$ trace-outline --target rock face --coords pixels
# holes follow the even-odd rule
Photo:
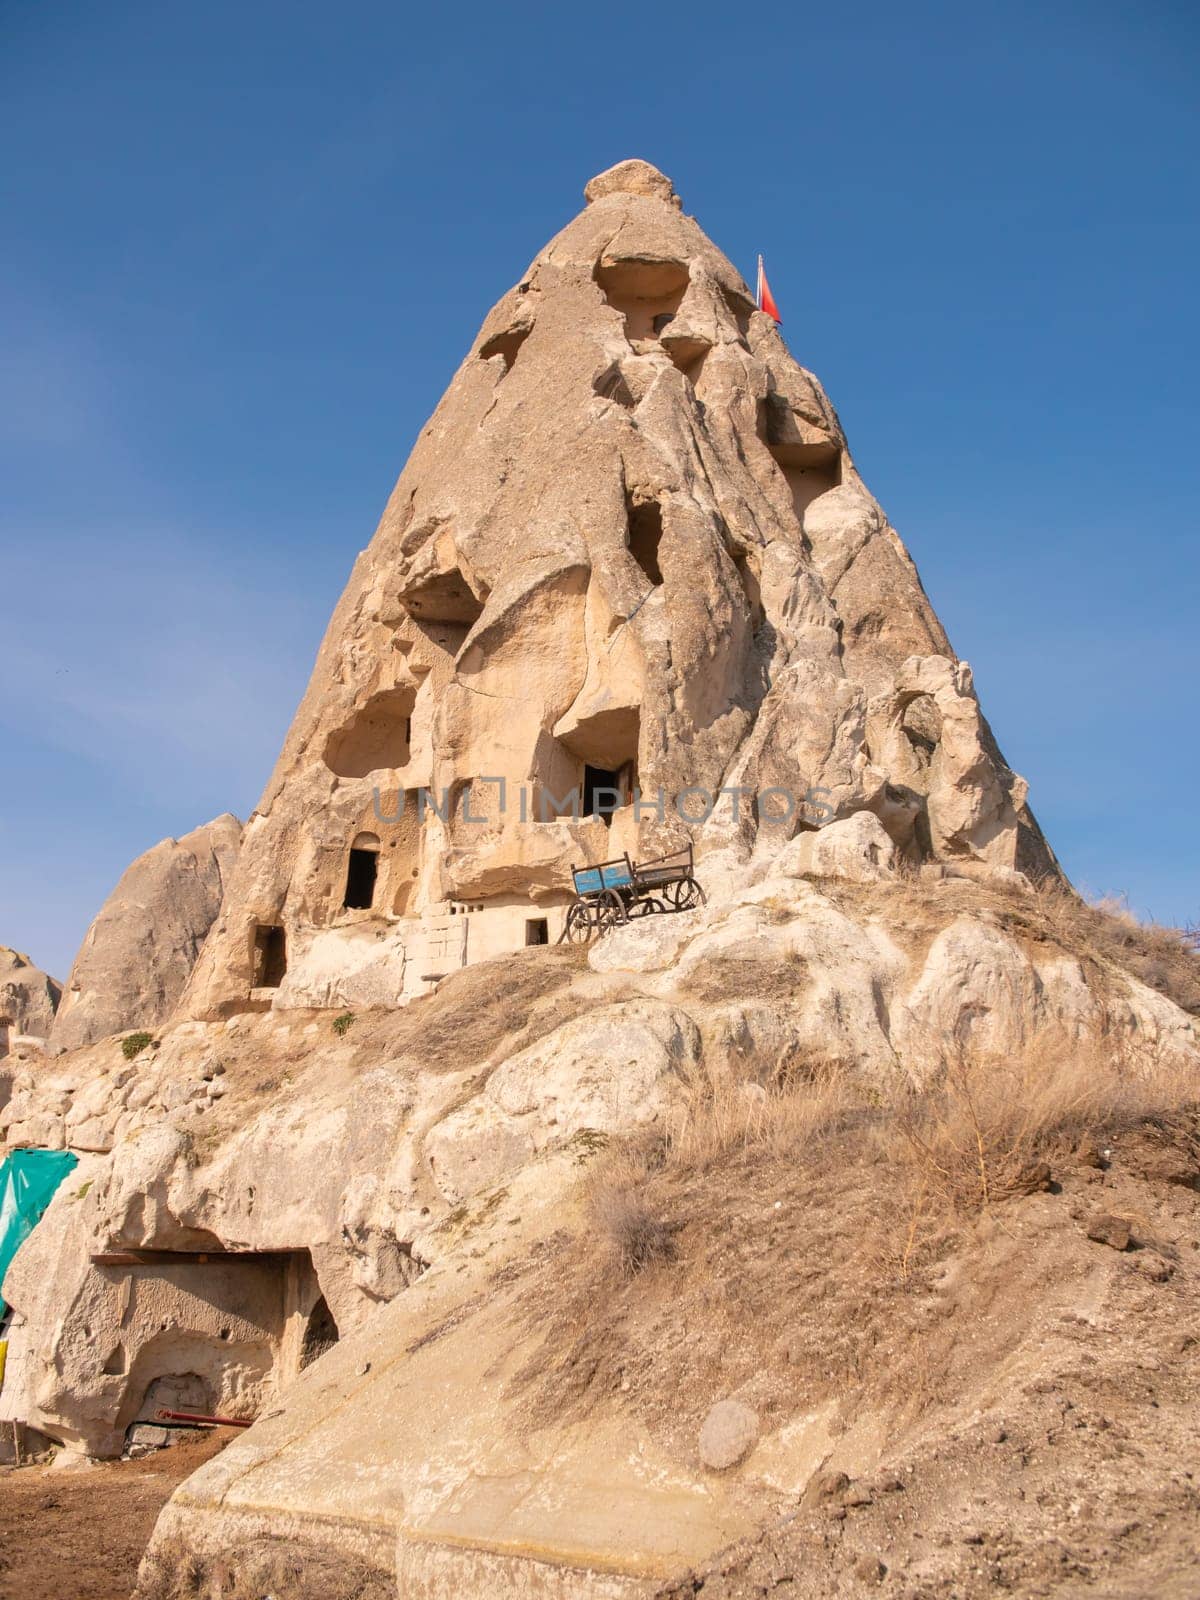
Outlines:
[[[1043,1037],[1121,1053],[1134,1077],[1162,1066],[1184,1075],[1200,1066],[1195,1025],[1179,1008],[1117,967],[1099,967],[1062,946],[1029,888],[902,874],[881,859],[863,871],[877,822],[852,816],[821,831],[829,850],[814,881],[784,851],[764,878],[692,912],[644,918],[609,933],[588,951],[539,949],[466,968],[411,1006],[362,1014],[339,1036],[329,1012],[176,1022],[130,1063],[113,1038],[15,1073],[0,1129],[6,1145],[75,1150],[81,1162],[9,1269],[3,1291],[18,1313],[0,1412],[92,1453],[112,1453],[133,1421],[153,1417],[153,1385],[193,1374],[206,1385],[212,1408],[265,1406],[298,1371],[307,1331],[325,1316],[344,1337],[432,1277],[456,1296],[487,1280],[502,1255],[561,1223],[589,1161],[612,1139],[682,1135],[698,1085],[724,1084],[729,1105],[756,1105],[800,1063],[845,1072],[874,1092],[936,1072],[949,1051],[1009,1060]],[[180,1261],[103,1266],[97,1255],[174,1251]],[[464,1378],[453,1405],[473,1405]]]
[[[11,1040],[19,1035],[43,1039],[49,1035],[61,994],[61,985],[33,964],[30,957],[6,946],[0,946],[0,1058],[8,1053]]]
[[[218,910],[238,853],[242,830],[238,818],[226,813],[179,839],[162,840],[130,865],[91,925],[73,965],[50,1036],[52,1048],[73,1049],[125,1028],[151,1028],[165,1020],[177,1003]]]
[[[759,1418],[753,1409],[736,1400],[722,1400],[713,1405],[706,1417],[699,1434],[698,1449],[703,1464],[713,1470],[722,1471],[734,1466],[746,1456],[758,1438]]]
[[[627,162],[589,184],[589,203],[494,312],[422,439],[334,617],[313,678],[176,1015],[158,1025],[192,964],[238,844],[233,818],[152,852],[129,871],[81,955],[53,1038],[96,1041],[14,1070],[0,1125],[5,1145],[74,1149],[81,1163],[12,1263],[2,1289],[14,1309],[1,1410],[86,1453],[113,1454],[162,1404],[260,1419],[179,1493],[160,1525],[154,1560],[236,1553],[253,1572],[264,1545],[368,1561],[404,1594],[630,1594],[759,1526],[767,1490],[793,1507],[811,1472],[873,1463],[879,1441],[843,1430],[831,1404],[784,1427],[739,1379],[706,1394],[682,1441],[627,1409],[625,1381],[596,1376],[596,1410],[557,1401],[548,1427],[532,1426],[527,1380],[544,1312],[527,1272],[568,1233],[599,1258],[602,1225],[586,1196],[590,1162],[629,1136],[652,1162],[695,1143],[697,1225],[719,1215],[700,1168],[720,1142],[701,1112],[747,1140],[782,1087],[799,1080],[852,1085],[845,1124],[969,1056],[1000,1063],[1038,1045],[1106,1052],[1135,1080],[1197,1070],[1195,1022],[1080,932],[1030,880],[1057,870],[898,540],[857,476],[833,411],[654,168]],[[570,864],[666,847],[694,842],[708,903],[618,927],[589,948],[542,949],[560,924]],[[739,1274],[790,1213],[736,1178]],[[539,798],[614,789],[600,816],[539,820]],[[155,1022],[155,1038],[130,1062],[109,1032]],[[803,1233],[791,1264],[820,1275],[835,1262]],[[772,1170],[790,1171],[814,1123],[777,1146]],[[695,803],[719,788],[739,790],[739,814]],[[413,796],[428,786],[455,806],[417,811]],[[703,1317],[740,1337],[714,1300]]]
[[[587,208],[551,242],[492,311],[414,450],[338,606],[275,771],[249,825],[235,877],[188,991],[187,1014],[215,1018],[255,1005],[389,1004],[454,967],[559,933],[574,863],[675,848],[691,838],[716,871],[736,872],[822,822],[869,810],[909,861],[965,861],[1045,875],[1057,868],[984,721],[966,664],[956,659],[901,542],[859,477],[834,410],[814,376],[799,367],[733,267],[682,210],[669,180],[643,161],[627,161],[590,181]]]

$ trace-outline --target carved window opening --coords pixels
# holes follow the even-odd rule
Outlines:
[[[840,485],[842,478],[841,450],[832,440],[806,439],[785,396],[772,393],[758,404],[757,430],[783,474],[791,494],[795,517],[802,523],[805,510],[819,496]]]
[[[525,943],[527,947],[549,945],[548,918],[532,918],[526,920],[525,929]]]
[[[401,603],[415,620],[428,624],[455,624],[469,629],[483,613],[483,602],[473,591],[459,566],[444,571],[436,572],[408,584],[400,593]]]
[[[287,969],[286,935],[284,927],[277,925],[257,925],[254,931],[253,970],[252,988],[276,988],[281,985]]]
[[[582,812],[585,818],[601,818],[607,827],[611,825],[612,815],[626,803],[623,797],[621,769],[612,770],[584,764]]]
[[[370,909],[373,905],[377,886],[380,844],[378,838],[370,834],[359,834],[349,852],[346,882],[343,901],[344,909],[359,910]]]
[[[689,283],[688,269],[684,263],[666,260],[628,259],[603,262],[596,268],[595,277],[608,303],[624,316],[626,337],[631,342],[655,340],[678,310]]]
[[[342,777],[364,777],[375,771],[398,769],[406,765],[410,757],[412,714],[417,692],[413,686],[402,686],[376,693],[340,727],[332,732],[326,742],[322,758],[329,770]]]
[[[663,533],[662,508],[656,500],[635,503],[632,497],[627,495],[626,506],[628,528],[627,543],[631,554],[651,584],[657,587],[662,584],[663,578],[659,558],[659,551]]]
[[[299,1361],[299,1367],[301,1371],[318,1359],[340,1341],[339,1329],[323,1294],[317,1300],[310,1314],[305,1328]]]

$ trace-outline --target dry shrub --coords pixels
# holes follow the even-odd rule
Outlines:
[[[588,1215],[613,1267],[621,1277],[628,1278],[653,1265],[670,1261],[674,1254],[674,1230],[648,1199],[643,1185],[639,1184],[636,1166],[627,1160],[604,1169],[590,1186],[587,1201]]]
[[[1086,1043],[1045,1032],[1013,1056],[997,1057],[959,1050],[919,1088],[895,1096],[876,1126],[874,1135],[897,1165],[899,1195],[907,1219],[903,1240],[895,1256],[904,1281],[930,1239],[941,1237],[954,1223],[1018,1195],[1051,1186],[1051,1163],[1086,1143],[1102,1142],[1123,1129],[1169,1117],[1200,1100],[1196,1069],[1173,1058],[1140,1070],[1131,1065],[1116,1040]]]
[[[1200,1101],[1200,1084],[1194,1067],[1172,1056],[1149,1068],[1134,1064],[1119,1038],[1083,1042],[1049,1029],[1012,1054],[994,1055],[960,1047],[924,1076],[868,1077],[838,1062],[785,1062],[768,1086],[734,1075],[696,1071],[660,1134],[618,1143],[593,1174],[590,1208],[598,1228],[630,1271],[672,1254],[653,1242],[664,1227],[652,1201],[658,1188],[714,1172],[739,1155],[766,1160],[783,1157],[816,1173],[834,1151],[843,1164],[871,1144],[892,1165],[903,1199],[911,1202],[913,1188],[931,1215],[964,1217],[1043,1184],[1038,1168],[1050,1157]]]
[[[1138,920],[1123,899],[1109,898],[1090,903],[1059,882],[1047,881],[1038,887],[1037,906],[1056,940],[1065,948],[1122,966],[1146,985],[1168,997],[1191,1015],[1200,1016],[1200,954],[1192,932]]]
[[[260,1600],[273,1595],[285,1600],[384,1600],[395,1594],[395,1577],[368,1566],[353,1557],[323,1548],[263,1538],[206,1560],[192,1550],[179,1535],[157,1541],[143,1560],[135,1600]]]
[[[521,1377],[529,1426],[582,1416],[612,1395],[687,1449],[711,1400],[734,1391],[778,1418],[813,1409],[834,1393],[880,1385],[917,1401],[945,1378],[946,1349],[939,1345],[928,1384],[920,1379],[921,1352],[929,1342],[928,1305],[941,1265],[951,1251],[974,1249],[975,1221],[986,1212],[1005,1234],[1004,1210],[1020,1194],[1066,1176],[1082,1147],[1118,1140],[1127,1160],[1149,1142],[1161,1173],[1196,1169],[1199,1094],[1194,1068],[1166,1063],[1139,1071],[1123,1056],[1118,1038],[1093,1046],[1046,1034],[1003,1059],[965,1050],[917,1077],[865,1075],[834,1063],[785,1062],[768,1085],[745,1080],[732,1063],[725,1073],[697,1071],[684,1088],[683,1103],[660,1131],[609,1143],[590,1164],[587,1230],[561,1233],[530,1265],[517,1317],[532,1343]]]
[[[1060,880],[1046,878],[1035,886],[1035,892],[994,881],[975,878],[925,880],[910,865],[882,884],[854,885],[838,879],[822,882],[822,893],[852,913],[864,909],[884,912],[894,935],[906,945],[913,960],[921,960],[932,939],[958,914],[992,913],[1003,931],[1031,944],[1049,944],[1082,961],[1094,988],[1101,992],[1114,969],[1122,969],[1194,1016],[1200,1016],[1200,950],[1195,929],[1178,929],[1139,920],[1121,898],[1087,901]]]
[[[683,1095],[667,1117],[659,1149],[642,1142],[643,1162],[649,1154],[652,1165],[684,1172],[706,1169],[736,1151],[759,1144],[777,1152],[803,1150],[840,1127],[856,1110],[878,1100],[878,1092],[866,1079],[858,1078],[840,1061],[813,1062],[793,1056],[777,1064],[767,1084],[726,1069],[697,1069],[685,1079]]]
[[[178,1537],[155,1542],[140,1564],[135,1600],[189,1600],[203,1592],[205,1573],[203,1564]]]
[[[671,1242],[682,1226],[671,1199],[685,1193],[718,1199],[734,1166],[744,1187],[784,1166],[809,1182],[861,1165],[882,1165],[891,1215],[909,1224],[914,1210],[932,1224],[968,1218],[1046,1181],[1037,1168],[1089,1143],[1101,1143],[1122,1130],[1165,1119],[1200,1106],[1200,1079],[1193,1064],[1171,1055],[1150,1066],[1119,1034],[1085,1041],[1048,1029],[1021,1048],[1003,1056],[961,1046],[930,1067],[868,1076],[838,1061],[787,1060],[777,1065],[766,1084],[747,1077],[733,1065],[698,1067],[684,1082],[682,1094],[659,1130],[612,1142],[591,1168],[589,1216],[626,1276],[655,1261],[669,1262],[678,1254]]]

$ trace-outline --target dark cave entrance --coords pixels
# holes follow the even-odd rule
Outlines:
[[[623,804],[620,770],[607,769],[585,764],[583,784],[583,817],[600,818],[610,826],[612,816]]]
[[[322,1294],[312,1308],[305,1328],[298,1365],[301,1372],[339,1342],[339,1329],[325,1298]]]
[[[377,842],[373,845],[362,842],[352,847],[349,852],[346,883],[343,901],[344,909],[370,909],[374,902],[378,872],[379,846]]]
[[[280,986],[287,971],[286,940],[285,928],[278,925],[260,925],[255,928],[254,939],[254,959],[252,988],[275,988]]]

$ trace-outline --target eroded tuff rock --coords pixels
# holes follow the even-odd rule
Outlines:
[[[965,664],[956,659],[902,543],[859,476],[835,412],[815,377],[798,365],[732,265],[682,210],[669,178],[637,160],[622,162],[588,183],[586,208],[546,246],[492,311],[415,447],[335,612],[273,776],[248,826],[238,867],[188,991],[187,1014],[216,1019],[252,1005],[376,1005],[415,995],[445,970],[560,932],[573,862],[652,853],[694,840],[714,875],[734,875],[824,819],[871,811],[908,861],[970,861],[1042,875],[1057,871],[1016,778],[996,750]],[[793,798],[781,820],[760,797],[773,789]],[[614,792],[593,817],[587,800],[597,782]],[[736,788],[706,820],[703,795]],[[556,815],[570,793],[582,797],[582,816]],[[417,810],[426,788],[446,811]]]
[[[136,859],[126,870],[89,929],[73,965],[50,1035],[52,1049],[73,1049],[125,1028],[151,1028],[167,1018],[179,999],[218,910],[239,850],[242,824],[228,812],[179,839],[165,839]]]
[[[554,1228],[594,1153],[624,1133],[663,1137],[682,1130],[700,1085],[719,1085],[729,1105],[750,1107],[796,1070],[835,1069],[878,1089],[926,1077],[963,1051],[1006,1061],[1042,1039],[1122,1058],[1130,1074],[1200,1068],[1194,1020],[1120,967],[1066,946],[1029,885],[898,872],[877,819],[852,815],[794,843],[761,879],[693,912],[646,918],[610,933],[590,949],[533,950],[464,969],[409,1007],[362,1014],[339,1036],[328,1012],[263,1013],[170,1025],[131,1063],[113,1038],[16,1074],[0,1127],[6,1145],[75,1149],[82,1162],[12,1266],[3,1291],[17,1310],[5,1404],[23,1395],[31,1424],[95,1453],[115,1450],[157,1381],[197,1373],[212,1396],[266,1408],[292,1379],[313,1317],[327,1317],[343,1336],[432,1272],[459,1293],[532,1229]],[[212,1257],[213,1269],[105,1268],[95,1257],[149,1249]],[[242,1280],[221,1265],[228,1251],[253,1256]],[[245,1348],[230,1352],[222,1327],[237,1328]],[[799,848],[811,839],[822,844],[814,864]]]
[[[0,946],[0,1058],[9,1052],[11,1039],[18,1036],[27,1036],[43,1040],[49,1035],[62,991],[61,985],[32,962],[29,956],[5,946]]]
[[[5,1144],[75,1149],[81,1162],[9,1269],[3,1292],[16,1310],[1,1406],[77,1449],[108,1455],[162,1402],[260,1417],[255,1427],[191,1482],[162,1519],[156,1551],[167,1562],[299,1539],[376,1563],[407,1593],[577,1592],[575,1566],[590,1565],[586,1593],[616,1596],[758,1526],[765,1488],[790,1504],[835,1446],[856,1471],[880,1449],[824,1407],[782,1430],[770,1413],[702,1465],[693,1426],[684,1446],[630,1418],[617,1380],[586,1419],[564,1407],[532,1431],[520,1371],[537,1349],[528,1271],[566,1230],[587,1232],[579,1182],[606,1141],[637,1132],[650,1152],[682,1138],[706,1093],[740,1125],[798,1073],[845,1073],[869,1108],[892,1082],[920,1083],[966,1052],[1009,1056],[1043,1035],[1116,1052],[1131,1074],[1197,1069],[1196,1024],[1113,959],[1073,946],[1031,882],[1055,866],[896,535],[856,474],[833,410],[654,168],[632,161],[592,181],[587,207],[494,311],[414,452],[369,550],[360,557],[181,1008],[132,1063],[109,1037],[17,1074],[0,1125]],[[709,904],[619,928],[590,949],[512,949],[527,931],[558,932],[570,863],[654,847],[694,840]],[[669,805],[688,786],[816,794],[820,806],[780,822],[764,804],[685,825]],[[614,780],[620,802],[606,819],[538,821],[536,796],[584,782],[589,767]],[[472,796],[472,815],[414,815],[414,791],[452,792],[486,776],[508,782]],[[760,1237],[779,1216],[738,1188],[739,1228]],[[669,802],[637,815],[633,788]]]

